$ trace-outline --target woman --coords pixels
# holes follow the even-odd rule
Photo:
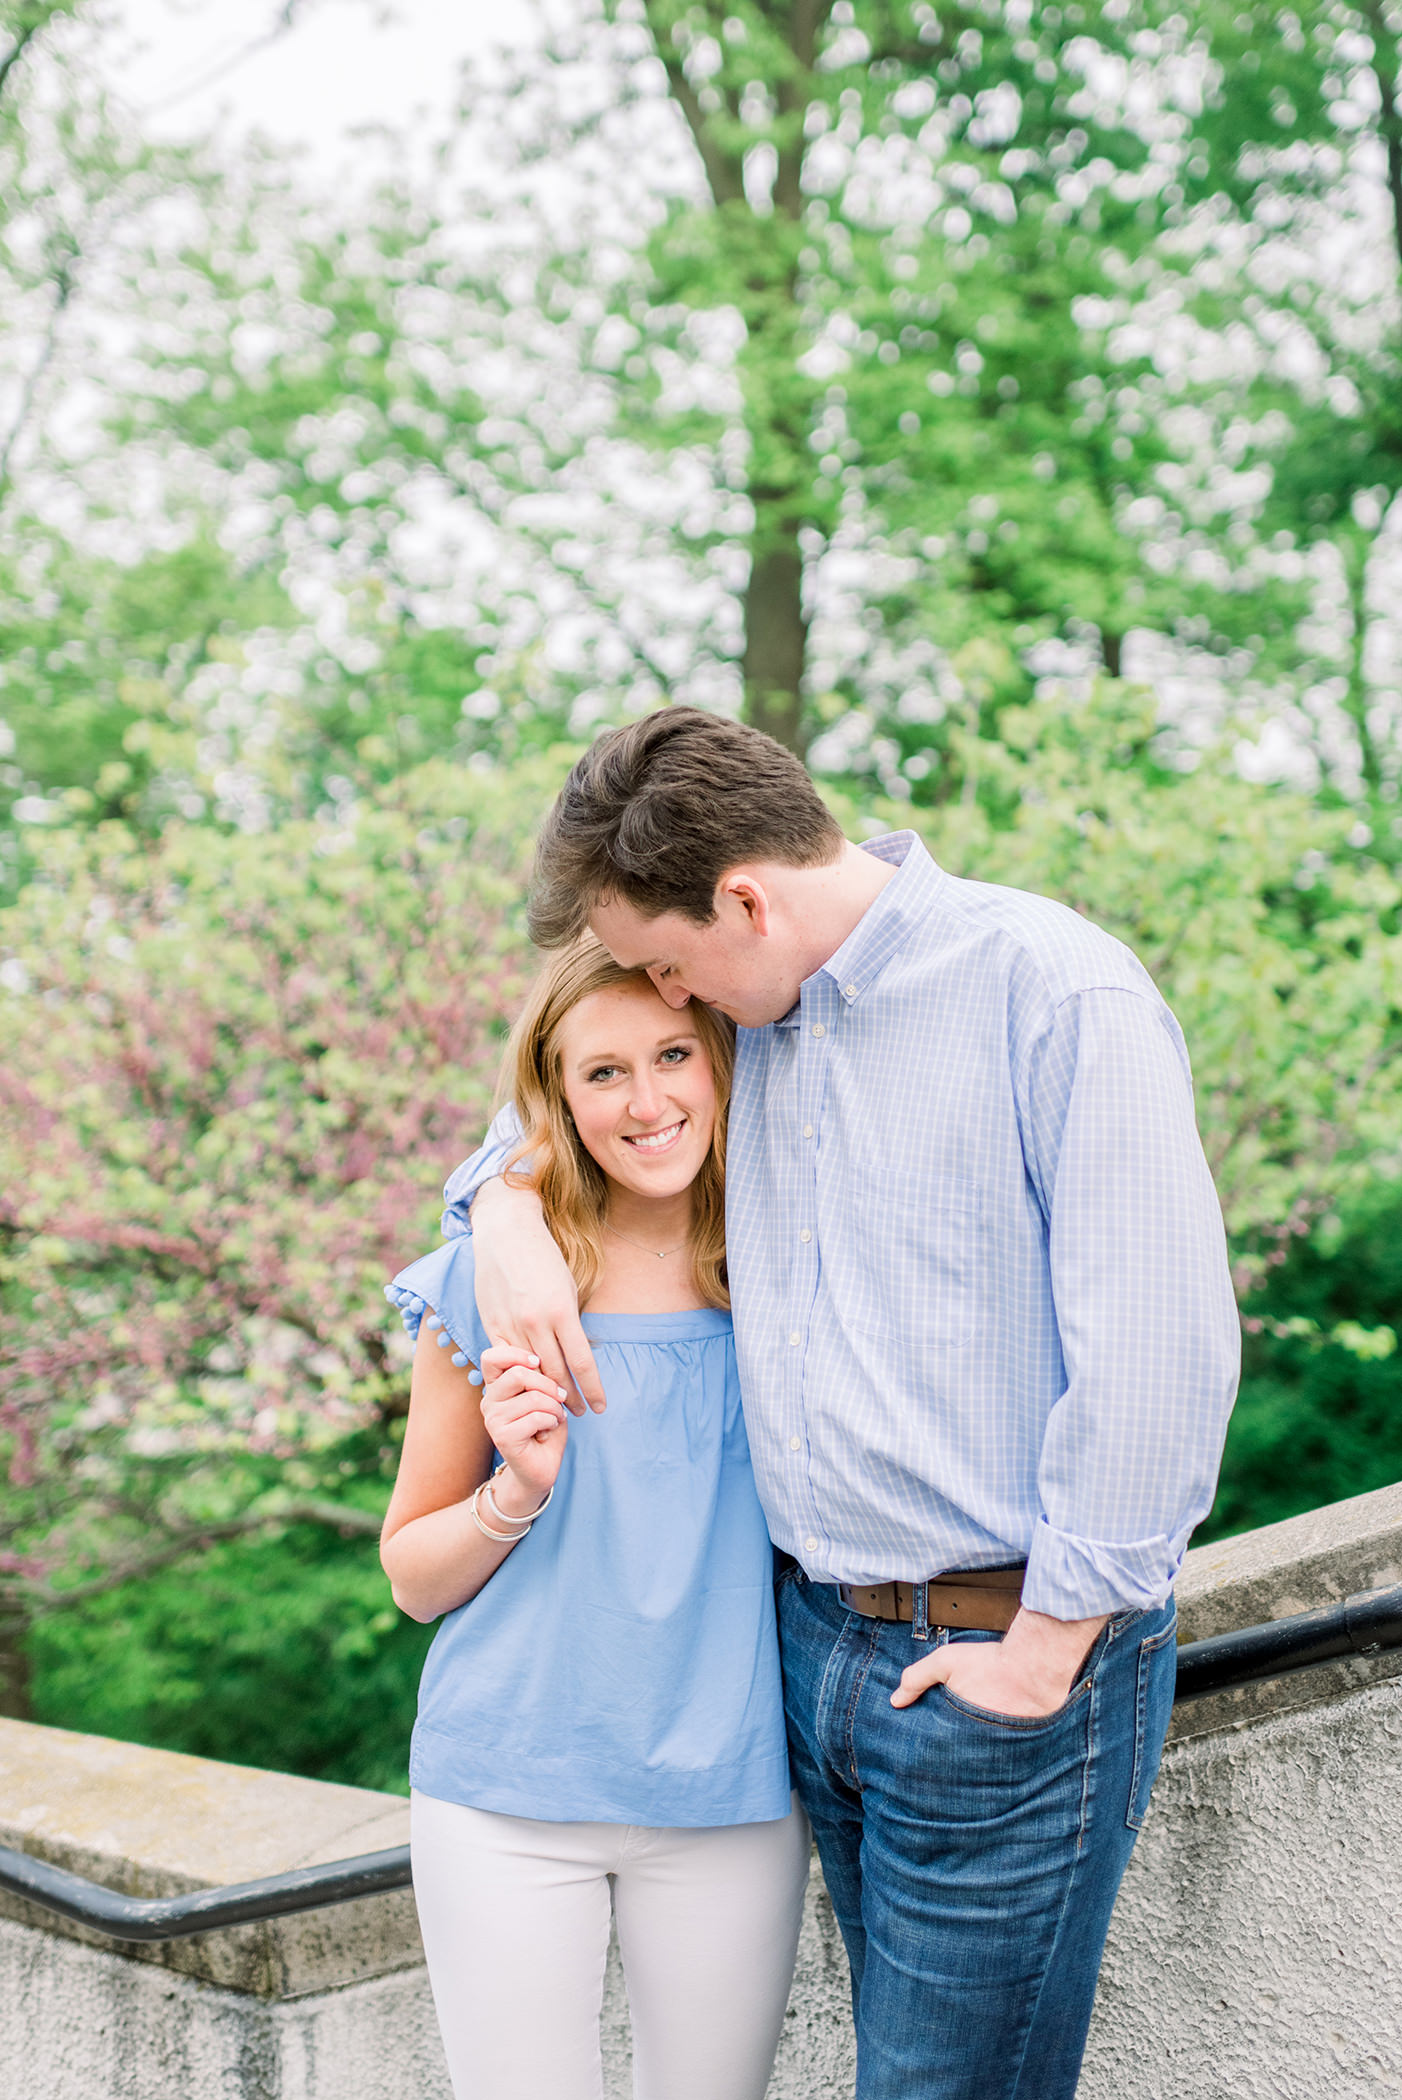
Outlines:
[[[417,1342],[403,1460],[383,1532],[382,1557],[398,1605],[422,1621],[447,1613],[426,1663],[411,1757],[413,1875],[432,1985],[457,2100],[600,2100],[599,2018],[612,1898],[632,2014],[636,2100],[763,2100],[787,2000],[807,1872],[808,1831],[789,1791],[767,1533],[753,1486],[738,1391],[724,1267],[722,1163],[732,1047],[726,1023],[695,1002],[679,1013],[590,939],[548,965],[508,1045],[507,1066],[526,1137],[514,1171],[538,1188],[547,1221],[571,1263],[609,1397],[607,1412],[574,1420],[533,1356],[491,1343],[477,1321],[470,1240],[455,1239],[403,1272],[389,1288]]]

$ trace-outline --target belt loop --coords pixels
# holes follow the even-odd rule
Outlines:
[[[931,1637],[928,1613],[928,1592],[929,1586],[927,1581],[916,1581],[912,1587],[912,1637],[916,1642],[927,1643]]]

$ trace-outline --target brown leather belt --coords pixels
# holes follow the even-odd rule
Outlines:
[[[895,1623],[913,1623],[917,1617],[918,1592],[925,1592],[925,1622],[931,1629],[970,1629],[1005,1633],[1019,1609],[1026,1563],[1008,1567],[949,1573],[920,1584],[892,1581],[869,1585],[837,1584],[842,1604],[862,1615]]]

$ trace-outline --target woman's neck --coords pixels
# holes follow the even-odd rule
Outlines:
[[[658,1255],[686,1244],[690,1240],[694,1217],[693,1187],[688,1187],[669,1197],[649,1198],[610,1180],[606,1221],[614,1230]]]
[[[696,1309],[704,1303],[696,1288],[690,1253],[694,1214],[693,1191],[689,1188],[672,1197],[650,1199],[610,1181],[600,1269],[586,1309],[601,1313],[641,1313]]]

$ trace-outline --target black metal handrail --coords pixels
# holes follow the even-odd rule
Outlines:
[[[166,1940],[235,1925],[289,1915],[411,1885],[410,1854],[408,1845],[238,1884],[205,1889],[174,1897],[148,1899],[128,1896],[28,1854],[0,1847],[0,1888],[120,1940],[148,1942]]]
[[[1344,1602],[1183,1645],[1178,1649],[1176,1702],[1315,1666],[1349,1655],[1367,1655],[1402,1646],[1402,1584],[1351,1595]]]
[[[25,1853],[0,1846],[0,1889],[122,1941],[153,1942],[289,1915],[411,1885],[410,1848],[403,1846],[240,1884],[154,1900],[128,1896]],[[1373,1654],[1402,1647],[1402,1585],[1350,1596],[1345,1602],[1179,1646],[1176,1702],[1316,1666],[1343,1656]]]

